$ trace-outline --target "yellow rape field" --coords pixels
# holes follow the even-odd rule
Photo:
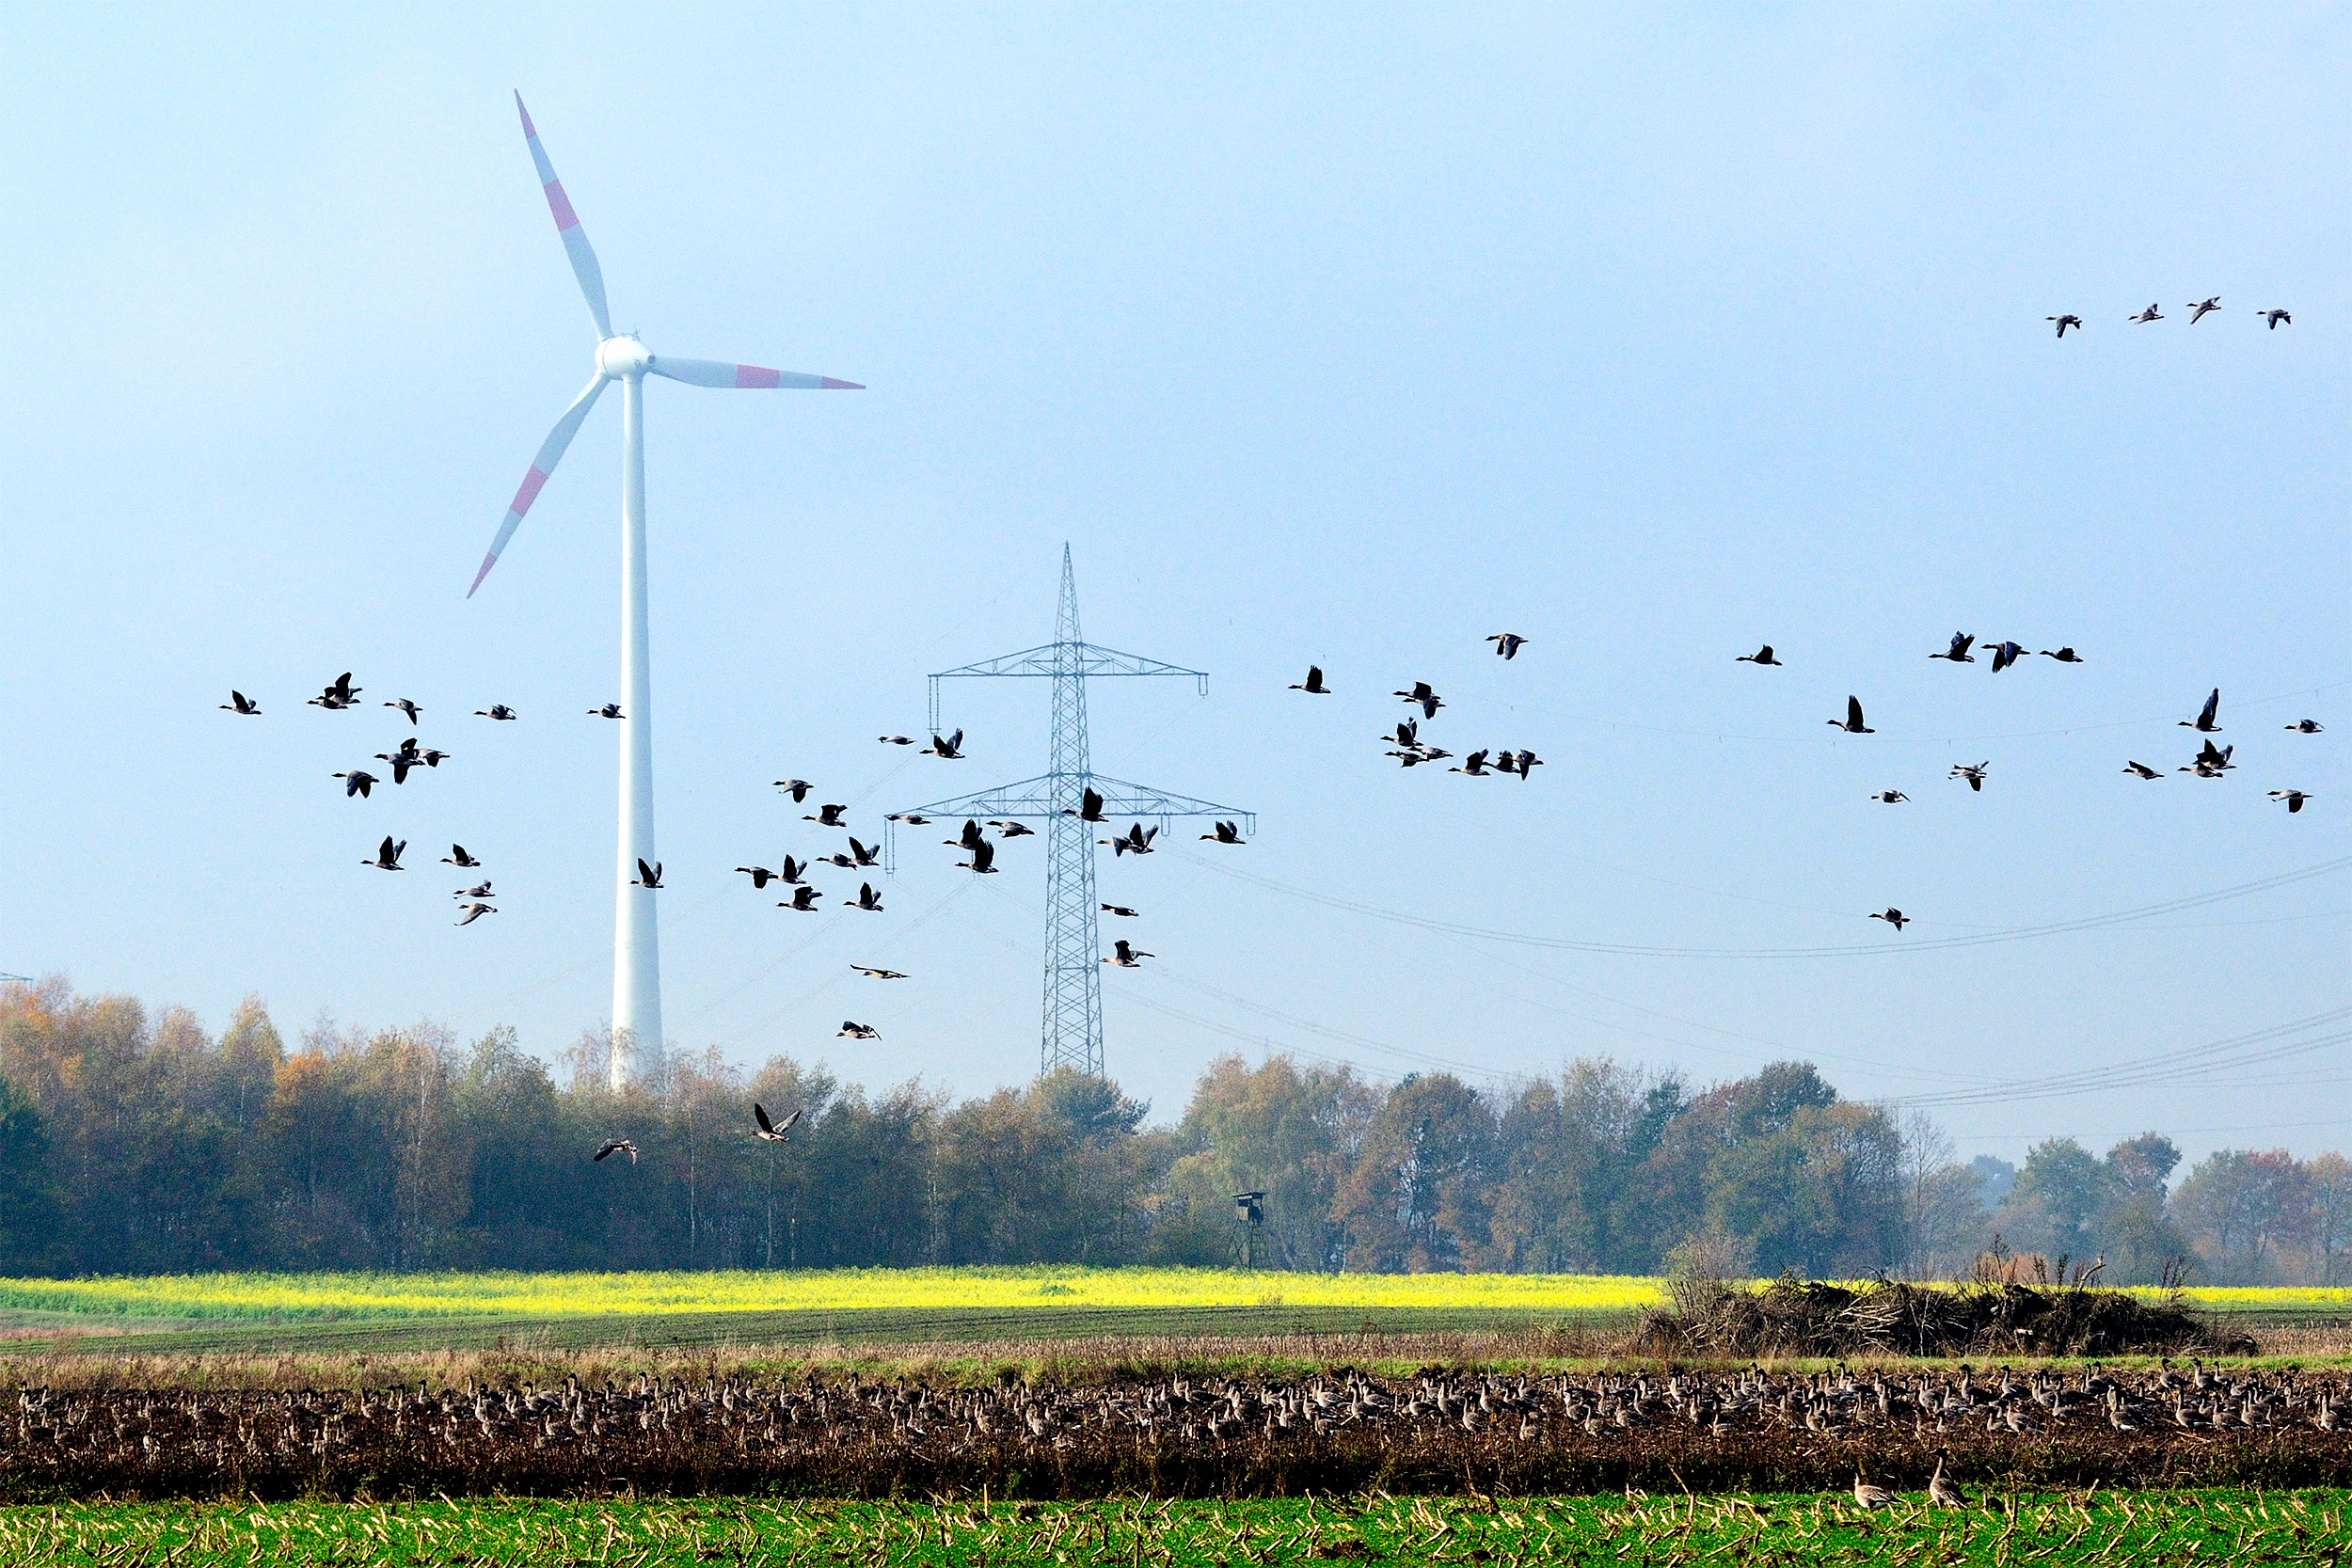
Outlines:
[[[1662,1300],[1662,1282],[1646,1277],[1560,1275],[1305,1275],[1211,1269],[1030,1266],[760,1272],[336,1274],[230,1274],[62,1280],[0,1279],[0,1310],[132,1320],[251,1322],[451,1317],[551,1318],[757,1311],[1264,1307],[1469,1309],[1588,1314],[1634,1310]],[[2352,1314],[2352,1290],[2204,1288],[2187,1293],[2207,1310]]]

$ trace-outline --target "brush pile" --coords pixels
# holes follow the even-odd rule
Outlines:
[[[2104,1356],[2130,1353],[2183,1353],[2223,1349],[2223,1338],[2197,1315],[2175,1302],[2149,1302],[2121,1291],[2071,1286],[2039,1288],[2020,1283],[1940,1288],[1881,1280],[1859,1291],[1784,1275],[1760,1292],[1726,1286],[1702,1295],[1684,1292],[1681,1307],[1654,1309],[1641,1323],[1638,1343],[1651,1351],[1729,1356],[1885,1354],[1923,1356],[1971,1354]]]

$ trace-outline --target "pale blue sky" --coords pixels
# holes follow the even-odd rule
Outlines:
[[[2229,887],[2347,854],[2344,375],[2351,24],[2342,8],[707,8],[17,10],[0,23],[0,256],[18,369],[0,394],[11,496],[0,966],[193,1006],[213,1025],[250,989],[286,1022],[511,1023],[550,1055],[609,1008],[614,737],[583,710],[617,693],[617,398],[599,407],[480,596],[462,594],[532,450],[589,372],[592,338],[513,115],[519,87],[603,261],[615,320],[663,351],[831,373],[873,389],[823,397],[648,388],[648,467],[665,1006],[673,1044],[826,1058],[850,1078],[979,1090],[1034,1070],[1042,854],[1026,840],[975,888],[920,834],[877,920],[793,917],[726,868],[833,847],[767,784],[797,772],[856,818],[1041,769],[1045,693],[1026,684],[950,692],[973,761],[923,762],[872,737],[923,723],[924,672],[1044,641],[1065,538],[1094,640],[1214,673],[1205,702],[1180,682],[1098,688],[1093,734],[1103,771],[1256,809],[1258,842],[1102,864],[1160,965],[1104,977],[1112,1072],[1173,1115],[1201,1065],[1242,1037],[1397,1074],[1433,1057],[1502,1080],[1601,1052],[1712,1078],[1804,1053],[1861,1097],[2099,1066],[2342,1006],[2352,873],[2096,933],[1901,954],[1967,930],[2055,923]],[[2232,1080],[1951,1111],[1963,1149],[2007,1154],[2053,1131],[2312,1148],[2352,1142],[2339,1046]],[[1610,958],[1431,935],[1218,875],[1216,864],[1385,910],[1569,940],[1708,949],[1883,945],[1885,958]],[[1415,677],[1449,697],[1429,736],[1458,752],[1507,739],[1551,759],[1532,784],[1394,769],[1376,745]],[[389,695],[415,696],[451,764],[360,803],[327,778],[398,739]],[[2004,673],[1927,661],[1955,627],[2085,654]],[[454,930],[437,857],[455,837],[489,861],[503,913]],[[2241,768],[2220,784],[2184,779],[2187,717],[2216,684]],[[386,878],[357,863],[386,831],[412,839],[418,870]],[[301,701],[348,667],[370,705],[334,716]],[[1849,739],[1822,725],[1852,690],[1881,733]],[[886,991],[848,975],[852,959],[913,971]],[[1508,626],[1533,641],[1506,666],[1480,640]],[[216,712],[233,685],[264,702],[260,721]],[[1892,902],[1917,921],[1902,938],[1861,917]],[[2263,794],[2288,784],[2318,795],[2292,819]],[[1341,694],[1287,692],[1312,658]],[[1943,774],[1990,759],[1980,797]],[[1730,662],[1770,640],[1787,669]]]

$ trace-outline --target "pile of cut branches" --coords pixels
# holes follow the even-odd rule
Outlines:
[[[2039,1288],[2022,1283],[1934,1287],[1882,1279],[1859,1290],[1785,1275],[1759,1291],[1728,1285],[1678,1309],[1653,1308],[1636,1331],[1643,1350],[1717,1355],[1895,1354],[1907,1354],[2106,1355],[2136,1352],[2176,1353],[2224,1349],[2224,1337],[2177,1299],[2151,1303],[2124,1292],[2078,1285]]]

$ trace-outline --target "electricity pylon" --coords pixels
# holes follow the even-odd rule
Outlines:
[[[1070,548],[1065,546],[1054,642],[930,675],[930,719],[934,735],[940,730],[940,681],[964,677],[1043,677],[1053,681],[1049,771],[1041,776],[893,814],[885,828],[885,848],[895,857],[895,823],[898,817],[1043,819],[1047,843],[1046,931],[1040,1074],[1066,1066],[1098,1077],[1104,1073],[1094,863],[1096,823],[1080,815],[1089,789],[1102,797],[1102,817],[1141,818],[1219,817],[1240,820],[1244,832],[1255,834],[1253,814],[1094,774],[1090,771],[1085,681],[1106,676],[1191,676],[1205,696],[1206,673],[1089,644],[1082,640]]]

